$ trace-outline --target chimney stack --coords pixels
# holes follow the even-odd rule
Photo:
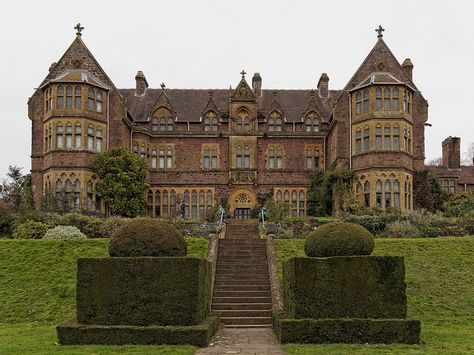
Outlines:
[[[138,71],[136,77],[135,76],[136,82],[136,89],[135,96],[141,96],[145,95],[146,91],[146,90],[148,87],[148,83],[143,72],[142,71]]]
[[[402,64],[402,67],[408,76],[409,76],[410,80],[413,80],[413,70],[414,66],[410,59],[411,58],[406,58]]]
[[[461,156],[460,151],[460,137],[453,137],[449,136],[449,137],[445,139],[442,143],[442,162],[444,167],[451,169],[459,169],[461,160],[460,157]]]
[[[257,98],[262,96],[262,79],[259,73],[254,73],[253,77],[252,78],[252,88],[254,93]]]
[[[327,74],[328,73],[322,73],[317,85],[318,90],[319,92],[319,96],[322,98],[327,98],[329,95],[329,91],[328,86],[329,78]]]

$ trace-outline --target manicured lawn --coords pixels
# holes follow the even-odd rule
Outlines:
[[[34,240],[0,240],[0,354],[47,354],[56,352],[70,354],[87,353],[92,354],[127,353],[192,354],[196,349],[192,346],[97,346],[75,347],[57,346],[55,326],[75,317],[76,258],[81,257],[108,257],[107,247],[108,239],[92,239],[82,241]],[[187,238],[189,256],[207,257],[207,240],[198,238]]]
[[[284,345],[284,350],[289,354],[304,354],[327,353],[335,354],[344,353],[394,353],[459,354],[474,353],[474,237],[458,237],[454,238],[410,239],[377,239],[374,255],[401,255],[405,257],[408,306],[409,317],[420,319],[422,323],[422,344],[417,346],[403,345],[311,345],[290,344]],[[275,241],[279,263],[279,271],[281,276],[281,262],[293,256],[304,256],[304,240],[292,240],[276,239]]]

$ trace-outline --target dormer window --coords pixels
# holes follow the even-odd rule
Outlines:
[[[169,131],[173,131],[173,118],[171,117],[166,118],[162,116],[160,119],[160,121],[159,130],[162,132]]]
[[[218,130],[218,122],[217,115],[213,112],[208,112],[204,119],[204,131],[209,132],[217,132]]]
[[[310,112],[306,117],[305,121],[306,127],[306,132],[315,132],[319,131],[319,119],[318,115],[314,112]]]
[[[271,132],[275,131],[276,132],[281,132],[282,130],[282,119],[279,113],[277,112],[272,112],[272,113],[268,119],[268,130]]]

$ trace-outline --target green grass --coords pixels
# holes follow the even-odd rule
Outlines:
[[[457,237],[455,238],[411,239],[376,239],[376,246],[373,255],[401,255],[405,257],[408,306],[408,313],[409,317],[420,319],[422,323],[422,344],[417,346],[403,345],[314,345],[288,344],[283,347],[287,354],[313,354],[317,353],[340,354],[349,352],[358,354],[367,353],[394,353],[459,354],[474,353],[474,237]],[[304,240],[275,239],[280,276],[282,261],[294,256],[304,256]]]
[[[80,353],[99,354],[125,353],[192,354],[196,349],[192,346],[95,346],[73,347],[57,346],[55,326],[75,317],[76,307],[75,303],[76,261],[78,257],[108,257],[108,239],[91,239],[81,241],[39,240],[0,240],[0,353],[17,354],[48,354],[53,353],[76,354]],[[207,257],[207,240],[199,238],[186,238],[188,246],[188,256]]]

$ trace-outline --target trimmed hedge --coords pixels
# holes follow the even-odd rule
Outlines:
[[[107,325],[136,325],[140,326],[155,325],[195,325],[200,323],[207,317],[210,307],[211,293],[211,265],[207,260],[191,257],[152,258],[148,257],[131,257],[127,258],[88,258],[78,259],[77,284],[77,321],[82,324]]]
[[[305,252],[307,256],[314,257],[344,256],[359,255],[370,255],[374,248],[375,244],[374,238],[368,230],[361,226],[356,224],[343,222],[336,222],[323,225],[310,234],[305,243]]]
[[[313,258],[291,258],[283,264],[283,285],[285,314],[290,318],[405,318],[407,311],[404,258],[395,256],[354,256],[348,257]]]
[[[278,337],[282,343],[385,343],[383,344],[395,343],[416,344],[420,342],[421,324],[419,320],[405,319],[284,319],[277,316],[274,320],[274,326]]]
[[[188,344],[203,347],[208,345],[212,336],[217,330],[219,326],[219,318],[215,315],[207,317],[201,324],[190,326],[163,326],[151,325],[146,327],[134,326],[112,326],[90,325],[83,325],[76,322],[68,322],[56,328],[60,344],[65,345],[97,344],[110,345],[124,345],[128,344],[143,345],[157,345],[164,344],[177,345]]]
[[[109,244],[109,253],[111,257],[131,257],[152,256],[156,257],[165,256],[186,256],[187,252],[187,246],[184,238],[178,230],[165,222],[153,219],[136,219],[128,222],[116,230],[113,234]]]

